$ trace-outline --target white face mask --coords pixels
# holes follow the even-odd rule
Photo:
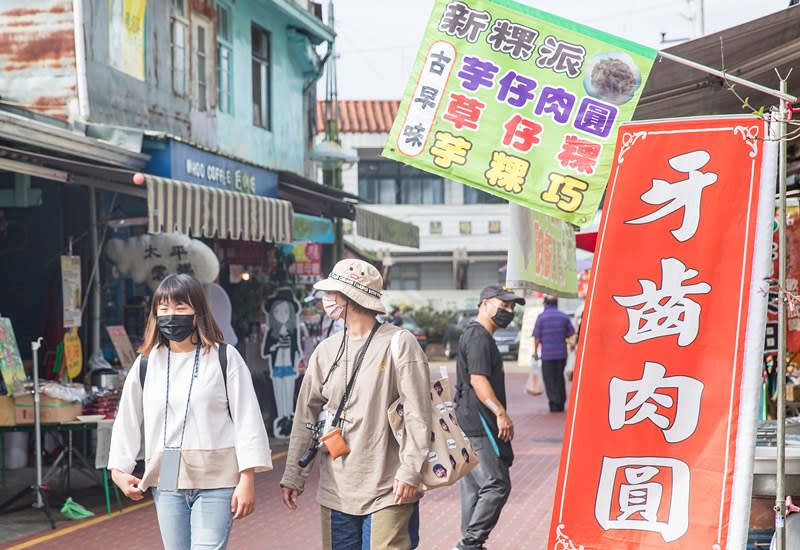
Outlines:
[[[341,319],[345,309],[345,305],[336,304],[336,293],[325,293],[321,299],[324,311],[328,317],[334,321]]]

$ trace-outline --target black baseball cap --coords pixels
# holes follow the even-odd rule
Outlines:
[[[515,294],[508,289],[500,285],[489,285],[482,290],[480,294],[480,302],[496,297],[505,302],[514,302],[520,305],[525,305],[526,302],[524,298]]]

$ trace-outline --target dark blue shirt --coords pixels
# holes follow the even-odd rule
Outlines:
[[[558,310],[555,305],[548,305],[536,320],[532,335],[541,342],[541,360],[551,360],[566,359],[568,354],[567,351],[566,339],[576,333],[568,315]]]

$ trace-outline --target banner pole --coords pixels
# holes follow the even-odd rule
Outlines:
[[[786,155],[787,151],[786,140],[786,102],[779,102],[778,116],[779,164],[778,176],[779,180],[779,273],[778,296],[778,335],[777,394],[776,473],[775,529],[776,550],[786,550],[785,515],[785,436],[786,402],[786,292],[785,288],[786,280],[786,174],[787,168]],[[785,92],[787,84],[785,78],[781,78],[780,83],[781,92]]]
[[[729,81],[764,93],[785,101],[792,103],[796,103],[798,98],[787,93],[784,85],[781,91],[775,90],[770,88],[727,73],[675,55],[664,51],[659,51],[657,55],[664,58],[675,62],[718,77]]]

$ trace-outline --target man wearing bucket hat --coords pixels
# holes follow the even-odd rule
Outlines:
[[[375,267],[361,260],[347,259],[337,263],[327,278],[315,284],[314,288],[323,291],[322,303],[328,316],[334,320],[343,319],[346,329],[321,342],[312,355],[298,397],[285,471],[281,481],[283,502],[290,509],[296,509],[316,451],[319,447],[320,479],[317,499],[321,507],[323,549],[361,548],[406,550],[417,547],[421,472],[428,453],[431,424],[430,376],[426,357],[410,331],[376,321],[376,315],[386,311],[381,301],[383,280]],[[405,442],[402,453],[388,422],[387,409],[399,397],[404,405]]]
[[[506,410],[506,393],[502,358],[492,335],[499,328],[505,328],[512,321],[515,304],[524,305],[525,299],[498,285],[489,285],[481,291],[477,318],[467,326],[459,340],[457,360],[456,412],[459,424],[469,440],[479,459],[478,466],[465,475],[460,482],[462,520],[461,524],[462,538],[454,550],[481,550],[496,524],[511,489],[509,469],[513,461],[512,441],[514,434],[513,424]]]

